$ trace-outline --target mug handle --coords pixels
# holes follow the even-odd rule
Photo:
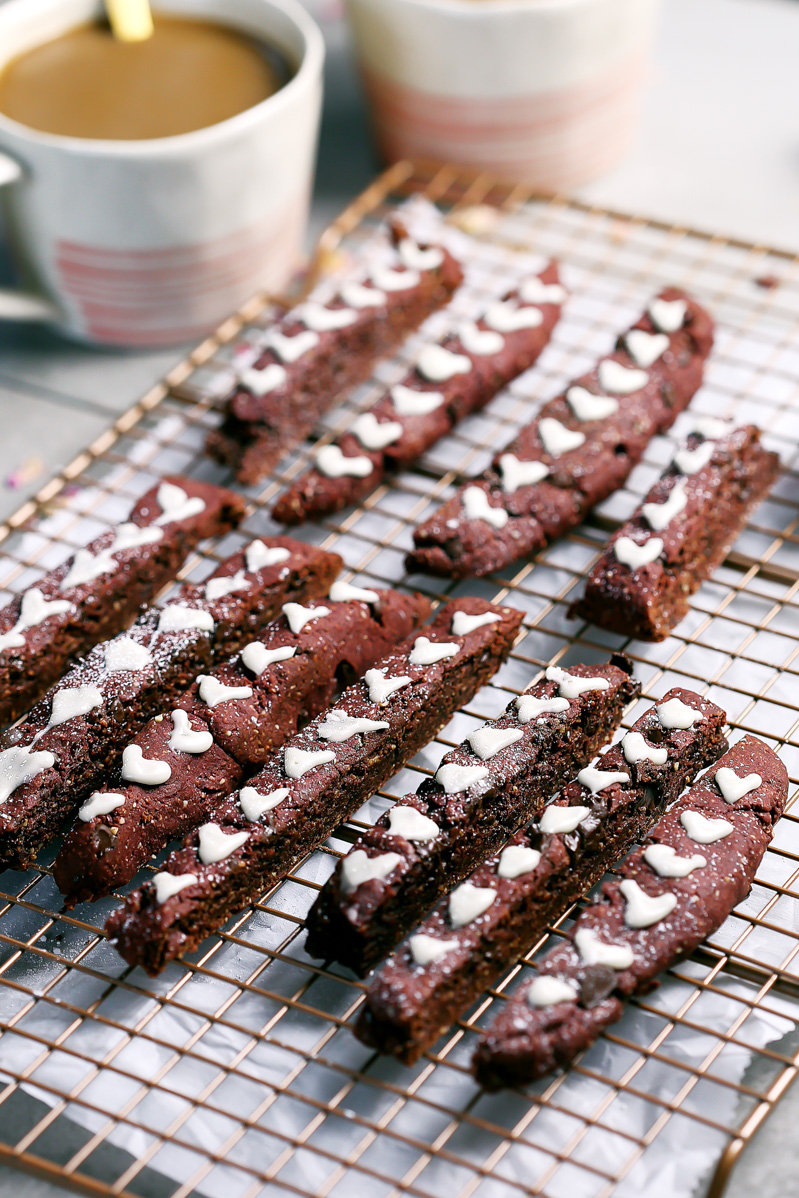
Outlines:
[[[59,315],[55,306],[45,298],[34,294],[8,289],[0,289],[0,320],[17,321],[34,321],[53,320]],[[23,169],[13,158],[0,151],[0,187],[17,182],[23,177]]]

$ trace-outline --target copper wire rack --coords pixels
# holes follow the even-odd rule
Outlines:
[[[351,1035],[364,985],[335,965],[322,966],[304,953],[303,917],[341,852],[394,798],[409,791],[480,721],[496,714],[550,662],[598,661],[620,647],[632,656],[644,691],[625,724],[670,686],[681,683],[708,695],[728,711],[732,739],[751,731],[779,750],[797,791],[799,749],[799,260],[787,253],[593,208],[448,168],[400,163],[375,182],[323,236],[317,266],[334,267],[367,243],[386,208],[419,191],[475,231],[475,278],[456,302],[467,312],[493,294],[519,249],[558,256],[572,297],[540,363],[415,465],[378,488],[364,504],[298,534],[341,553],[351,574],[365,584],[414,586],[436,598],[474,592],[524,609],[525,623],[509,662],[431,744],[291,876],[154,981],[124,965],[101,934],[114,898],[64,912],[49,869],[53,848],[36,871],[0,875],[0,1159],[85,1193],[159,1198],[280,1196],[503,1198],[517,1194],[588,1196],[721,1192],[735,1158],[796,1075],[799,1054],[799,819],[787,811],[748,897],[712,938],[645,997],[567,1073],[518,1092],[487,1096],[472,1079],[468,1064],[479,1033],[541,945],[569,925],[570,913],[412,1068],[379,1058]],[[610,531],[629,513],[668,460],[687,418],[653,443],[625,486],[571,535],[493,579],[457,584],[402,573],[413,529],[462,477],[474,474],[563,383],[586,368],[665,282],[686,286],[711,308],[718,323],[717,347],[691,411],[755,421],[782,456],[784,471],[721,567],[693,598],[690,616],[661,644],[647,645],[566,620],[566,610]],[[3,526],[0,588],[20,590],[125,513],[156,476],[174,470],[226,481],[225,473],[201,453],[235,359],[262,335],[270,307],[260,296],[228,321]],[[252,490],[245,528],[191,558],[181,576],[198,579],[252,534],[273,531],[268,509],[284,484],[308,465],[310,444],[284,460],[267,483]],[[406,369],[418,336],[331,414],[320,435],[329,438]]]

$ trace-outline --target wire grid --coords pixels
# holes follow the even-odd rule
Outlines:
[[[482,721],[497,714],[549,662],[599,661],[620,647],[634,659],[644,695],[626,715],[625,727],[670,686],[681,684],[705,693],[728,711],[733,740],[750,730],[779,750],[795,787],[799,771],[799,283],[792,255],[593,209],[445,169],[400,163],[365,192],[322,239],[324,261],[366,242],[388,206],[418,190],[447,209],[496,204],[500,217],[477,246],[471,286],[455,303],[472,314],[506,277],[519,246],[560,257],[571,297],[549,347],[535,367],[410,469],[379,488],[364,505],[299,533],[342,554],[352,575],[367,585],[412,585],[437,598],[475,592],[525,610],[524,626],[510,660],[467,708],[344,827],[255,905],[155,980],[125,966],[100,934],[113,898],[62,913],[45,852],[40,870],[0,876],[0,1158],[91,1194],[178,1198],[199,1195],[467,1196],[677,1194],[706,1183],[718,1195],[734,1159],[796,1073],[799,1056],[799,819],[786,813],[746,900],[694,957],[672,970],[661,989],[630,1004],[622,1021],[566,1074],[519,1093],[486,1096],[467,1071],[476,1038],[526,962],[519,963],[413,1068],[379,1058],[351,1036],[364,985],[336,966],[322,967],[303,953],[303,918],[336,860],[363,827],[435,769],[442,754]],[[689,422],[681,416],[671,437],[655,439],[626,485],[570,536],[496,578],[463,584],[402,575],[413,526],[435,508],[461,477],[475,473],[543,401],[605,351],[655,290],[668,281],[686,286],[711,307],[719,327],[713,358],[691,411],[758,422],[768,446],[781,451],[785,470],[719,570],[694,596],[690,614],[666,642],[650,646],[565,620],[565,612],[610,530],[628,515],[663,467]],[[226,476],[200,452],[235,357],[257,342],[268,316],[260,297],[227,323],[3,527],[2,587],[16,592],[126,513],[132,501],[167,471],[217,480]],[[243,529],[189,560],[182,576],[197,580],[254,533],[271,532],[268,509],[279,490],[309,463],[308,445],[282,462],[266,486],[250,489],[251,509]],[[407,369],[419,335],[331,414],[323,436],[331,436]],[[525,959],[570,924],[568,913]],[[425,328],[427,336],[443,327],[438,315]]]

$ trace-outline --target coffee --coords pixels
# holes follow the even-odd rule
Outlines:
[[[139,42],[116,41],[107,26],[99,23],[80,26],[13,59],[0,73],[0,112],[24,125],[44,132],[88,139],[139,140],[173,136],[214,125],[263,101],[282,87],[293,75],[292,65],[277,48],[220,24],[155,14],[153,37]]]

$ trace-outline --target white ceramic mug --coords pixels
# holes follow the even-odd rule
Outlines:
[[[379,148],[388,161],[411,156],[447,161],[555,190],[583,182],[613,166],[628,148],[653,34],[658,0],[346,0]]]
[[[282,89],[257,105],[209,128],[157,140],[121,141],[80,139],[35,131],[0,114],[0,188],[11,246],[29,294],[0,291],[0,319],[51,319],[64,332],[90,342],[127,346],[166,345],[200,337],[257,291],[282,288],[301,255],[312,184],[321,104],[324,49],[319,29],[296,0],[159,0],[160,10],[214,20],[274,42],[296,66],[296,73]],[[12,0],[0,8],[0,66],[16,55],[100,14],[100,0]]]

